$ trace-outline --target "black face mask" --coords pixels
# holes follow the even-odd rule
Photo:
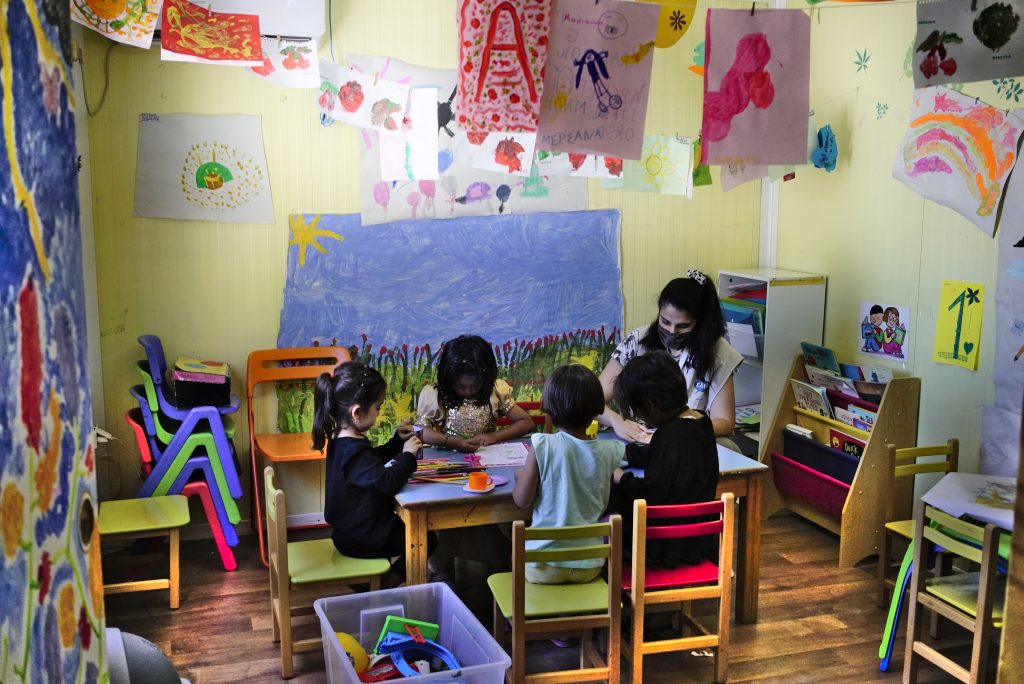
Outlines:
[[[682,333],[674,334],[667,331],[659,325],[658,331],[661,342],[666,348],[672,351],[681,351],[687,344],[692,336],[692,331]]]

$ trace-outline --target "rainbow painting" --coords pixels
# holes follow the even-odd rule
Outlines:
[[[893,167],[893,176],[919,194],[961,214],[989,236],[994,235],[999,215],[999,206],[1007,181],[1017,159],[1017,145],[1024,128],[1024,118],[1019,113],[1002,110],[942,86],[933,86],[916,91],[908,130],[905,134]]]

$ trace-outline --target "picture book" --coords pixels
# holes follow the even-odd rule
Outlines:
[[[861,419],[865,423],[872,426],[877,418],[877,413],[855,405],[851,403],[846,408]]]
[[[753,404],[745,406],[738,406],[735,408],[736,418],[736,425],[738,429],[755,428],[759,426],[761,418],[761,404]]]
[[[841,374],[845,377],[855,380],[866,381],[876,383],[887,383],[893,379],[893,374],[891,370],[887,368],[844,363],[841,366]]]
[[[861,416],[847,409],[836,407],[834,413],[835,420],[867,432],[870,431],[872,426],[864,421]]]
[[[858,380],[853,382],[859,396],[863,399],[877,404],[881,402],[886,387],[886,383]]]
[[[814,386],[796,379],[791,379],[791,383],[794,393],[796,405],[801,408],[826,417],[833,418],[831,406],[828,401],[825,388]]]
[[[830,438],[830,445],[836,449],[859,458],[862,456],[865,446],[865,442],[834,428],[830,428],[829,432]]]
[[[806,365],[824,369],[831,371],[836,375],[840,375],[840,369],[833,350],[826,347],[807,342],[801,342],[801,347],[805,360]]]
[[[834,374],[823,369],[807,365],[805,369],[807,373],[810,384],[824,387],[828,389],[832,389],[842,394],[853,397],[859,396],[853,381],[849,379]]]

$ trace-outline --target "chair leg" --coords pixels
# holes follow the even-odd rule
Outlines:
[[[886,581],[890,570],[891,560],[892,540],[888,530],[883,527],[881,535],[882,538],[879,551],[878,562],[878,589],[877,604],[879,608],[886,608],[888,604],[887,600]]]
[[[179,554],[180,530],[177,528],[172,528],[170,532],[169,546],[170,556],[169,581],[170,587],[170,609],[177,609],[179,606]]]
[[[512,642],[511,655],[512,663],[509,672],[510,680],[511,684],[522,684],[525,680],[525,627],[522,623],[522,618],[517,618],[514,616],[512,620]]]
[[[633,617],[631,625],[632,673],[632,682],[642,683],[643,671],[643,650],[644,612],[643,607],[634,605],[633,610]]]
[[[728,650],[730,638],[730,617],[731,601],[719,599],[719,622],[718,644],[715,654],[715,681],[720,684],[727,682],[728,662]]]
[[[500,610],[496,601],[492,601],[493,606],[492,629],[492,634],[496,641],[502,648],[507,650],[504,629],[504,618]]]
[[[907,684],[916,684],[919,658],[915,657],[913,645],[919,639],[921,630],[920,623],[922,609],[917,600],[916,591],[916,582],[912,582],[909,592],[910,601],[907,616],[908,618],[902,683]]]
[[[291,617],[290,596],[282,596],[278,603],[278,619],[280,631],[281,665],[282,678],[287,679],[293,677],[293,642],[291,628]]]

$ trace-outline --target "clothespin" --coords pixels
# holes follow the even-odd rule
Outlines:
[[[276,40],[277,38],[277,47],[278,51],[280,49],[282,40],[280,35],[277,35]]]
[[[410,624],[405,624],[405,629],[410,635],[415,643],[421,644],[426,643],[426,640],[417,626]]]
[[[373,86],[377,86],[379,78],[379,74],[380,75],[378,71],[375,71],[374,74]]]
[[[754,15],[756,3],[754,2],[752,2],[750,13],[750,17]]]

